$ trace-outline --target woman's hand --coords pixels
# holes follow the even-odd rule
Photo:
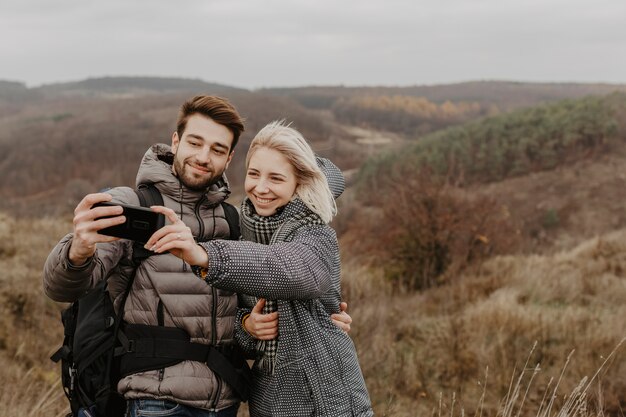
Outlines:
[[[256,339],[261,340],[270,340],[275,339],[278,335],[278,312],[275,312],[267,314],[263,314],[262,312],[266,302],[265,298],[259,300],[252,310],[249,316],[244,320],[243,325],[244,329],[252,336]]]
[[[189,227],[182,222],[173,210],[162,206],[152,206],[151,209],[158,213],[164,214],[170,224],[160,229],[153,234],[145,245],[146,249],[159,253],[167,251],[182,259],[191,265],[203,267],[208,267],[208,256],[205,250],[201,246],[196,243]]]
[[[340,302],[340,313],[336,313],[331,315],[331,319],[335,325],[346,332],[350,332],[351,328],[352,318],[347,312],[347,302]]]

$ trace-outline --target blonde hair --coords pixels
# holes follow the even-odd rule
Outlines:
[[[301,199],[309,209],[318,215],[325,223],[329,223],[337,212],[336,204],[325,175],[318,166],[314,152],[301,134],[283,120],[271,122],[259,131],[252,141],[246,157],[246,168],[248,167],[251,158],[255,151],[261,148],[273,149],[281,153],[287,159],[294,169],[297,184],[294,195]]]

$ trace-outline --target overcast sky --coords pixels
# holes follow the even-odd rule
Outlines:
[[[159,76],[193,78],[245,88],[315,85],[398,85],[435,84],[474,80],[560,81],[626,83],[626,0],[251,0],[5,0],[0,6],[0,79],[25,82],[28,86],[106,76]]]

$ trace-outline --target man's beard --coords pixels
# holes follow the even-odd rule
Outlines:
[[[189,172],[192,168],[189,166],[188,162],[192,160],[192,157],[182,161],[175,154],[174,161],[174,169],[176,174],[183,185],[189,189],[196,191],[204,191],[219,180],[224,172],[217,173],[211,170],[210,175],[199,177]],[[195,164],[204,168],[208,168],[208,166],[195,163]]]

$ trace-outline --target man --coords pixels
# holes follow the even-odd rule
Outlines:
[[[165,206],[174,210],[199,241],[229,237],[230,231],[222,204],[230,192],[223,174],[232,159],[233,151],[244,128],[241,117],[228,101],[215,96],[197,96],[182,105],[171,146],[156,144],[149,149],[142,160],[137,177],[137,185],[152,183],[162,194]],[[190,335],[192,342],[215,345],[233,344],[237,299],[236,294],[211,287],[194,276],[189,265],[170,254],[152,256],[140,264],[136,271],[135,280],[125,306],[124,318],[128,323],[182,328]],[[62,239],[50,254],[44,267],[44,290],[52,300],[69,302],[76,300],[103,279],[108,279],[108,286],[118,306],[128,276],[133,273],[132,256],[132,242],[98,234],[98,230],[125,222],[120,206],[91,208],[94,204],[106,201],[135,205],[140,205],[134,189],[119,186],[106,192],[86,195],[75,209],[73,232]],[[157,370],[136,373],[121,379],[117,389],[129,402],[129,409],[132,416],[146,412],[167,412],[171,416],[236,416],[239,402],[234,390],[202,362],[184,361],[178,364]],[[254,322],[264,319],[256,308]],[[350,317],[343,315],[344,327],[349,327]],[[277,325],[274,315],[267,322]]]

